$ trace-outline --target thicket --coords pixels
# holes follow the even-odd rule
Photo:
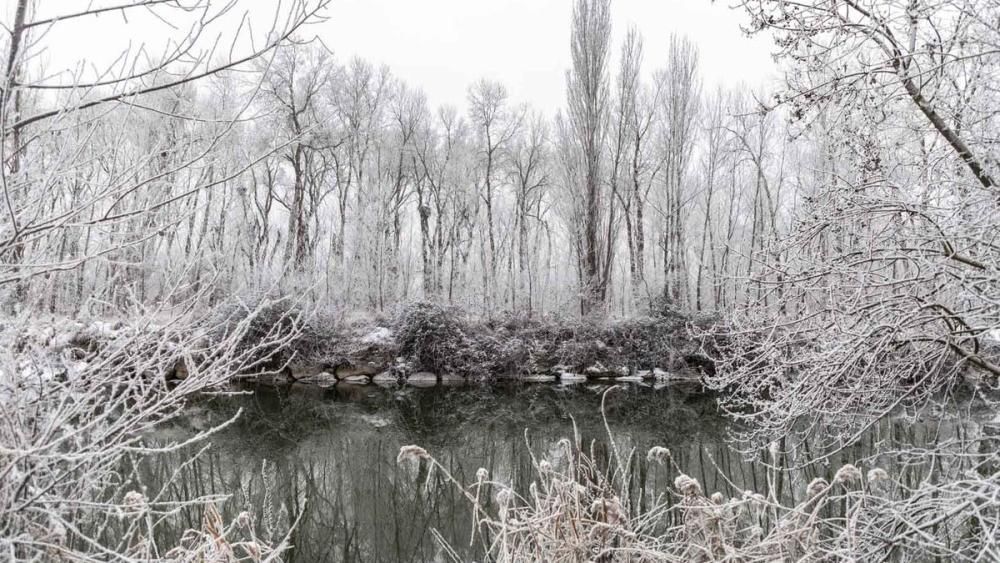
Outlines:
[[[402,345],[401,352],[408,355],[411,350],[422,350],[414,358],[420,367],[433,370],[441,366],[469,374],[478,372],[488,376],[516,376],[560,370],[579,373],[589,370],[603,374],[626,374],[655,369],[673,370],[688,367],[687,360],[700,354],[688,334],[688,325],[696,320],[675,314],[669,315],[654,314],[626,320],[598,320],[554,315],[530,317],[512,314],[506,314],[492,320],[472,321],[455,311],[424,304],[409,307],[397,325]],[[448,358],[458,358],[449,366]]]

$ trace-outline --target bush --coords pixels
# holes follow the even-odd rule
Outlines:
[[[660,369],[675,370],[693,366],[708,371],[711,361],[700,356],[697,343],[688,333],[689,316],[661,315],[611,322],[551,316],[531,317],[509,312],[489,320],[472,321],[456,308],[428,302],[417,302],[399,309],[390,320],[378,319],[378,327],[392,327],[392,339],[376,346],[364,340],[376,328],[371,318],[353,322],[341,319],[325,320],[311,314],[306,322],[298,315],[299,329],[293,348],[298,359],[326,364],[368,362],[388,366],[394,358],[402,356],[412,369],[455,374],[482,379],[532,374],[554,373],[558,368],[579,372],[594,367],[609,374],[627,371]],[[284,321],[286,314],[276,313],[277,321],[255,321],[266,325]]]
[[[299,304],[288,299],[261,297],[250,301],[235,300],[221,306],[213,313],[215,329],[209,336],[209,342],[218,342],[234,338],[237,352],[249,359],[254,371],[272,371],[282,368],[294,353],[310,347],[305,337],[307,313]]]
[[[470,353],[474,353],[467,344],[466,323],[462,321],[458,312],[454,309],[426,302],[418,302],[403,308],[393,323],[400,353],[415,360],[418,368],[438,373],[448,371],[462,371],[468,367]]]

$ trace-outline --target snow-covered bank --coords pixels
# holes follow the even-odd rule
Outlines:
[[[696,382],[714,366],[687,329],[694,320],[676,315],[614,321],[591,321],[559,318],[484,320],[472,319],[459,310],[418,302],[389,317],[342,323],[279,308],[263,311],[246,326],[244,335],[229,344],[247,352],[245,359],[229,365],[227,374],[213,373],[213,383],[235,380],[274,384],[300,384],[326,386],[336,384],[427,385],[504,380],[568,383],[597,380],[613,381]],[[226,330],[205,330],[182,343],[178,335],[170,335],[170,324],[130,323],[123,320],[83,321],[71,319],[49,319],[0,332],[0,342],[11,356],[3,365],[18,367],[0,371],[0,399],[18,392],[43,393],[54,384],[77,380],[88,370],[127,349],[142,361],[138,373],[123,369],[119,376],[186,386],[194,374],[202,381],[202,374],[226,339]],[[287,334],[279,347],[272,344],[273,332]]]
[[[390,318],[374,319],[332,327],[309,321],[297,340],[286,349],[272,371],[240,375],[244,379],[275,384],[301,383],[327,386],[339,383],[391,385],[405,383],[422,386],[473,381],[518,380],[528,382],[607,380],[640,381],[697,381],[714,367],[699,342],[690,336],[690,325],[709,322],[677,315],[664,315],[617,321],[595,321],[561,318],[532,319],[512,317],[490,320],[474,319],[459,310],[426,303],[416,303],[404,308]]]

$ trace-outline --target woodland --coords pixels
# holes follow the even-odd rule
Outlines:
[[[735,426],[733,448],[776,469],[762,489],[715,496],[675,464],[666,448],[614,452],[602,460],[583,444],[561,440],[562,462],[541,460],[531,494],[481,472],[470,486],[420,445],[404,446],[398,462],[438,474],[469,498],[487,561],[983,561],[1000,559],[1000,418],[995,414],[1000,361],[1000,5],[996,0],[733,0],[747,34],[769,37],[783,78],[775,84],[705,87],[696,43],[673,36],[665,67],[651,68],[640,32],[627,28],[619,45],[612,42],[611,0],[573,0],[566,12],[571,34],[563,110],[548,116],[487,77],[468,85],[465,105],[433,107],[418,84],[407,84],[379,61],[341,57],[313,38],[313,26],[338,13],[332,1],[136,0],[73,3],[8,0],[2,30],[0,181],[0,561],[265,561],[285,558],[293,533],[265,541],[256,535],[254,513],[223,518],[220,498],[200,496],[165,503],[154,491],[123,490],[122,463],[211,443],[212,428],[180,443],[152,444],[145,434],[184,413],[192,398],[229,389],[232,380],[382,378],[402,386],[413,373],[478,381],[579,377],[618,383],[675,377],[697,382]],[[889,454],[896,463],[925,472],[917,482],[875,465],[845,464],[801,486],[791,501],[767,490],[793,471],[803,444],[840,453],[884,420],[956,415],[973,404],[986,418],[966,435]],[[48,50],[72,48],[73,28],[99,19],[166,22],[172,32],[122,44],[113,59],[58,72],[47,67]],[[631,501],[631,467],[639,463],[671,474],[664,502]],[[171,541],[156,531],[184,508],[200,510],[202,521]]]

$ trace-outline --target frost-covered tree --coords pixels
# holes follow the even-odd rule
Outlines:
[[[194,559],[238,542],[236,526],[224,525],[211,499],[189,498],[169,507],[157,501],[157,492],[123,488],[126,464],[163,451],[146,447],[146,431],[180,411],[190,396],[225,383],[234,372],[259,369],[296,332],[295,315],[277,315],[272,328],[255,335],[253,328],[270,301],[222,303],[233,260],[218,261],[231,241],[218,214],[230,211],[233,181],[275,151],[270,146],[249,155],[232,142],[252,112],[253,91],[240,98],[232,88],[231,71],[248,69],[255,60],[268,58],[298,30],[316,18],[326,1],[295,0],[276,4],[269,21],[254,18],[259,35],[224,25],[242,3],[135,1],[108,3],[59,3],[16,0],[11,20],[3,25],[5,68],[0,76],[0,207],[0,297],[3,307],[0,350],[0,558],[13,561]],[[143,17],[164,25],[132,45],[126,33],[105,38],[119,43],[121,58],[63,72],[48,72],[41,63],[47,50],[73,48],[68,31],[75,25]],[[181,545],[159,545],[161,525],[182,506],[204,509],[207,525],[191,530]],[[129,322],[90,322],[94,314],[125,319]],[[72,315],[84,320],[44,318],[45,312]],[[248,546],[259,555],[273,553],[268,544]],[[170,386],[166,379],[180,374],[184,380]],[[213,85],[226,89],[213,99]]]
[[[820,415],[839,416],[848,422],[833,439],[845,438],[901,405],[921,405],[953,388],[967,375],[984,382],[995,382],[1000,374],[991,336],[1000,324],[998,262],[997,142],[995,134],[1000,107],[996,91],[999,6],[989,1],[952,2],[839,0],[834,2],[745,2],[755,29],[774,33],[780,56],[792,65],[787,88],[778,101],[788,109],[803,143],[812,142],[811,173],[795,175],[802,181],[794,231],[779,240],[754,242],[751,283],[760,288],[767,307],[753,306],[737,319],[732,349],[713,385],[734,391],[727,404],[756,420],[763,438],[797,428],[816,429],[796,424]]]
[[[577,173],[566,178],[573,184],[567,187],[578,194],[577,214],[574,218],[580,264],[581,310],[583,314],[601,310],[607,298],[610,267],[614,247],[613,232],[613,220],[610,209],[613,204],[604,185],[603,164],[605,145],[607,141],[608,115],[610,104],[609,68],[611,31],[610,0],[579,0],[574,4],[571,31],[572,69],[567,73],[568,125],[574,140],[565,157],[576,162],[564,164],[580,168]]]

